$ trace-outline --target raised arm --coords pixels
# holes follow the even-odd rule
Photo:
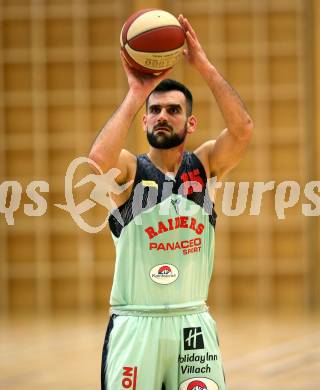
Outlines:
[[[179,20],[185,31],[188,48],[183,52],[186,59],[201,75],[209,87],[216,100],[218,106],[226,123],[226,127],[216,140],[211,140],[206,142],[198,148],[195,152],[205,161],[211,176],[216,176],[220,178],[228,171],[234,167],[239,162],[245,151],[251,138],[253,129],[253,123],[242,101],[237,93],[221,75],[207,57],[199,41],[195,32],[187,19],[180,15]]]
[[[129,89],[122,103],[101,130],[93,144],[90,152],[89,157],[99,165],[101,169],[105,172],[112,168],[116,168],[120,169],[121,173],[117,178],[117,182],[122,183],[127,181],[128,172],[128,168],[135,158],[131,153],[123,149],[126,138],[130,127],[137,113],[150,93],[162,79],[164,79],[169,72],[169,70],[156,77],[142,74],[136,71],[128,65],[121,52],[121,61],[128,80]]]

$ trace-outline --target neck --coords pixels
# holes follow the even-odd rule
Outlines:
[[[150,147],[148,154],[148,156],[153,163],[163,172],[166,173],[168,172],[176,174],[180,166],[183,157],[184,149],[184,143],[176,147],[169,149],[159,149]]]

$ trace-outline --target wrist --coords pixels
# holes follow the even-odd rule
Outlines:
[[[144,103],[147,97],[144,93],[140,93],[140,92],[130,88],[125,98],[125,101],[135,110],[139,110],[140,108]]]
[[[196,68],[202,76],[205,76],[209,74],[218,74],[217,70],[213,65],[208,59],[207,57],[200,61],[196,64]]]
[[[199,66],[198,70],[201,75],[206,83],[208,84],[211,89],[216,85],[220,83],[222,78],[221,74],[218,71],[213,64],[209,62],[209,60],[205,62],[204,62]]]

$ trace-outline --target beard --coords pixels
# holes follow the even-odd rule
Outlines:
[[[149,129],[147,132],[147,139],[150,145],[155,148],[160,149],[169,149],[181,145],[184,141],[187,134],[187,123],[186,121],[182,134],[178,134],[173,132],[173,128],[167,123],[159,125],[154,126],[151,131]],[[157,133],[156,130],[161,127],[167,127],[171,132],[165,132]]]

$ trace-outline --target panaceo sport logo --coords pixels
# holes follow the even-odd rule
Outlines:
[[[180,390],[219,390],[219,388],[217,384],[213,381],[207,378],[193,378],[187,380],[180,385]]]
[[[150,278],[155,282],[162,285],[167,285],[172,283],[178,279],[179,273],[178,269],[174,266],[170,264],[161,264],[152,268],[150,272]]]
[[[136,390],[137,378],[138,367],[123,367],[122,382],[122,389],[129,389]]]

